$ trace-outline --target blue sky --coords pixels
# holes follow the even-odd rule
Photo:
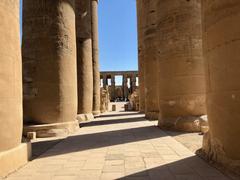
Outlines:
[[[137,30],[136,7],[136,0],[99,0],[99,40],[100,62],[100,71],[108,71],[133,70],[137,70],[138,67],[137,62]]]
[[[99,0],[99,35],[100,45],[99,43],[100,51],[100,64],[101,70],[137,70],[137,30],[136,7],[136,0]]]

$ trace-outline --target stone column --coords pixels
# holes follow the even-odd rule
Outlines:
[[[103,77],[103,86],[105,90],[108,84],[107,79],[107,75],[104,74]]]
[[[203,8],[203,43],[206,74],[207,86],[207,108],[209,124],[210,128],[209,133],[205,134],[203,147],[205,158],[206,156],[208,160],[216,162],[226,169],[232,170],[240,176],[240,143],[239,139],[240,135],[240,113],[239,109],[240,105],[240,83],[239,79],[240,75],[240,63],[239,59],[240,53],[239,49],[240,47],[239,41],[240,37],[240,1],[236,0],[229,1],[229,0],[214,1],[208,0],[202,0]]]
[[[136,89],[136,76],[134,73],[131,78],[131,84],[132,88],[131,86],[132,92],[133,93]]]
[[[23,42],[22,50],[23,54],[24,74],[25,93],[24,106],[24,113],[26,121],[32,121],[36,126],[29,126],[25,127],[25,131],[36,131],[38,137],[55,136],[73,132],[78,128],[78,123],[76,119],[77,113],[77,88],[76,55],[75,11],[75,0],[67,0],[41,1],[23,0]]]
[[[140,112],[144,113],[145,111],[145,96],[144,77],[144,41],[143,43],[144,35],[144,28],[146,23],[145,19],[146,15],[145,16],[146,10],[146,9],[143,5],[144,0],[137,0],[137,13],[138,39],[138,63],[139,81],[139,106]]]
[[[22,64],[20,43],[19,10],[19,0],[0,0],[0,17],[1,21],[0,26],[0,31],[1,35],[0,40],[0,179],[1,179],[25,164],[27,162],[30,155],[30,151],[31,145],[26,143],[21,143],[22,135],[23,119],[22,96]]]
[[[115,83],[115,76],[113,75],[111,75],[111,100],[114,101],[115,101],[115,97],[116,99],[115,94],[115,86],[116,88]]]
[[[94,119],[92,112],[93,104],[93,77],[92,54],[92,39],[91,16],[91,0],[82,0],[78,1],[75,1],[76,5],[76,29],[77,35],[76,33],[77,39],[77,63],[78,85],[78,120],[81,121],[90,120]]]
[[[98,35],[98,0],[91,0],[92,4],[92,43],[93,61],[93,114],[95,115],[99,115],[100,113],[100,81],[99,62],[99,54]]]
[[[0,112],[1,121],[0,130],[0,152],[12,149],[16,147],[21,144],[22,130],[22,123],[23,125],[22,116],[22,83],[21,58],[20,41],[19,18],[19,0],[14,0],[10,2],[7,0],[0,0],[0,14],[1,20],[0,31],[1,33],[0,48],[0,107],[1,111]]]
[[[125,75],[123,75],[123,89],[124,99],[128,99],[128,85],[127,76]]]
[[[146,118],[150,120],[154,120],[158,119],[159,111],[158,92],[158,64],[157,57],[158,49],[156,29],[156,16],[157,18],[156,9],[157,0],[150,0],[148,1],[144,1],[144,8],[147,8],[147,13],[145,17],[147,23],[144,29],[144,76],[145,98],[145,112]]]
[[[158,24],[158,38],[159,46],[158,44],[159,53],[158,51],[159,71],[159,103],[160,107],[159,126],[163,128],[194,132],[192,131],[200,131],[199,116],[206,114],[205,95],[205,76],[203,63],[202,46],[201,15],[201,1],[197,0],[185,1],[174,0],[164,1],[159,0],[157,5],[158,9],[158,15],[159,19]]]

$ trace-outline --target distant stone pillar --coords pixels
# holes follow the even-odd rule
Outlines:
[[[78,126],[78,121],[76,120],[77,112],[77,88],[76,55],[75,11],[75,0],[70,0],[60,1],[62,0],[47,1],[23,0],[23,44],[22,48],[24,68],[24,78],[25,88],[28,89],[24,101],[24,113],[26,121],[31,121],[39,126],[29,126],[25,127],[25,131],[37,131],[37,137],[55,136],[64,133],[64,134],[75,131]]]
[[[136,74],[132,75],[131,80],[131,84],[132,94],[136,89],[136,75],[134,75]]]
[[[99,115],[100,113],[100,81],[99,62],[99,54],[98,35],[98,0],[91,0],[92,8],[92,43],[93,61],[93,114],[95,115]]]
[[[143,8],[147,8],[146,21],[147,23],[144,30],[144,76],[145,98],[145,112],[146,118],[150,120],[154,120],[158,119],[159,114],[159,110],[158,93],[159,93],[158,86],[158,63],[157,59],[158,51],[157,34],[156,31],[157,29],[156,24],[157,26],[156,19],[157,19],[156,8],[157,0],[150,0],[145,2],[143,6],[145,7]]]
[[[77,35],[76,33],[77,39],[77,63],[78,85],[78,120],[81,121],[90,120],[94,118],[92,113],[93,103],[93,77],[92,54],[92,39],[91,16],[91,0],[82,0],[78,1],[75,1],[76,5],[76,29]]]
[[[103,78],[103,86],[105,90],[108,84],[107,79],[107,77],[104,73]]]
[[[113,75],[111,75],[111,100],[114,101],[115,101],[115,97],[116,99],[115,94],[115,87],[116,89],[115,82],[115,76]]]
[[[206,114],[205,95],[205,76],[203,63],[202,46],[201,6],[201,1],[197,0],[185,1],[174,0],[164,1],[159,0],[157,5],[158,9],[157,17],[159,17],[158,26],[158,38],[159,46],[158,44],[159,53],[158,59],[159,83],[159,103],[160,107],[159,126],[163,128],[193,132],[194,131],[200,131],[199,116]]]
[[[240,103],[239,99],[240,95],[240,83],[239,79],[240,75],[240,63],[239,59],[240,53],[240,46],[239,42],[240,36],[240,27],[239,23],[240,19],[240,0],[235,0],[231,1],[227,0],[216,1],[206,0],[202,1],[203,6],[202,10],[203,14],[203,42],[205,61],[207,88],[207,108],[210,131],[204,136],[203,151],[208,160],[216,162],[226,169],[232,170],[240,176],[240,143],[239,139],[240,135],[240,110],[239,112]]]
[[[124,76],[123,79],[123,85],[124,97],[127,101],[128,98],[129,91],[128,88],[128,80],[127,76]]]
[[[1,33],[0,48],[0,110],[1,125],[0,126],[0,153],[15,148],[20,145],[22,136],[22,126],[23,122],[22,117],[22,72],[21,68],[22,66],[20,44],[19,14],[19,0],[14,0],[10,2],[7,0],[0,0],[0,14],[1,20],[0,31]],[[0,166],[5,168],[5,164],[1,164],[1,157],[0,159]],[[1,178],[1,171],[0,169],[0,180]],[[10,161],[14,159],[9,159]]]
[[[143,0],[137,0],[137,15],[138,33],[138,63],[139,81],[139,107],[141,113],[145,112],[145,95],[144,78],[144,39],[144,30],[146,22],[146,9],[148,9],[143,6],[144,5]]]

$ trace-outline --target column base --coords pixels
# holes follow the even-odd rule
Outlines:
[[[158,125],[161,129],[168,130],[178,131],[189,132],[201,132],[206,133],[208,130],[208,125],[207,116],[188,116],[186,117],[167,118],[163,118],[159,119],[158,124]]]
[[[93,116],[100,116],[101,112],[100,110],[99,111],[95,111],[91,112],[93,113]]]
[[[0,152],[0,179],[5,177],[11,173],[15,171],[26,164],[30,159],[31,157],[31,143],[23,143],[13,149],[11,149],[7,151]]]
[[[159,112],[145,112],[145,118],[148,120],[158,120],[159,114]]]
[[[234,176],[233,177],[237,176],[239,179],[240,173],[240,160],[234,160],[227,157],[223,146],[220,141],[216,139],[212,139],[210,134],[209,132],[205,134],[204,133],[203,143],[203,147],[196,152],[196,154],[214,166],[230,176]]]
[[[93,114],[89,113],[90,114],[79,114],[77,115],[77,119],[79,123],[85,121],[89,121],[94,119],[94,118]]]
[[[35,132],[37,138],[42,138],[57,137],[66,136],[75,132],[79,129],[79,124],[77,120],[76,121],[60,123],[49,124],[37,125],[28,125],[30,126],[24,125],[23,129],[23,133],[26,137],[28,133]]]

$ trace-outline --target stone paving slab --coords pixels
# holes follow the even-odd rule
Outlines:
[[[123,113],[111,112],[93,121],[82,124],[82,128],[75,134],[63,140],[31,162],[8,177],[7,180],[89,180],[111,180],[115,179],[134,180],[225,180],[229,179],[222,174],[222,173],[210,166],[180,143],[162,131],[151,122],[144,119],[142,115],[134,113]]]

